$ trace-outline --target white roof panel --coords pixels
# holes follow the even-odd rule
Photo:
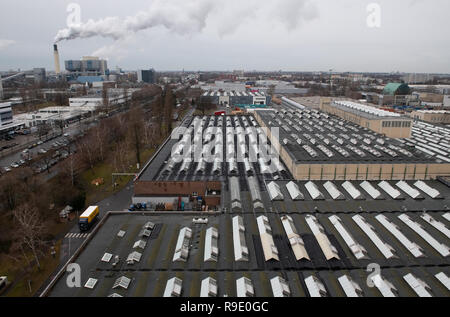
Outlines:
[[[394,252],[395,251],[390,245],[386,243],[380,238],[375,230],[372,225],[367,222],[365,218],[360,215],[356,215],[351,218],[355,221],[355,222],[361,229],[370,239],[380,251],[386,259],[389,259],[395,257]]]
[[[317,186],[313,182],[309,181],[309,182],[305,184],[305,187],[312,198],[314,200],[323,200],[325,199],[323,195],[319,190]]]
[[[272,201],[280,201],[284,200],[284,196],[281,192],[281,190],[278,184],[273,181],[266,185],[269,193],[269,195]]]
[[[431,292],[430,294],[431,289],[425,282],[419,279],[412,274],[410,273],[408,274],[403,276],[403,278],[416,293],[419,297],[432,297]]]
[[[428,214],[424,214],[420,217],[423,219],[432,226],[436,229],[442,233],[450,239],[450,231],[443,223],[436,220],[431,216]]]
[[[416,258],[425,256],[422,251],[421,247],[419,246],[415,243],[409,240],[403,233],[397,225],[392,222],[384,215],[379,214],[375,217],[391,234],[395,236],[406,249]]]
[[[339,191],[335,184],[334,184],[330,181],[326,181],[328,182],[324,183],[324,187],[333,199],[334,200],[345,200],[345,196]]]
[[[105,253],[101,260],[103,262],[109,263],[113,256],[113,255],[109,253]]]
[[[113,289],[120,288],[118,287],[125,289],[125,290],[128,289],[130,282],[131,284],[131,279],[125,276],[120,276],[122,277],[117,278],[114,284],[113,285]]]
[[[377,200],[379,199],[383,199],[383,197],[380,191],[377,190],[371,183],[367,181],[363,181],[360,185],[372,198]]]
[[[305,248],[303,240],[297,232],[293,219],[290,216],[286,215],[281,217],[281,220],[285,231],[291,245],[293,251],[297,260],[305,259],[310,260],[310,258]]]
[[[387,280],[379,274],[373,276],[369,276],[369,278],[375,286],[376,287],[377,287],[381,294],[385,297],[397,297],[397,289]]]
[[[290,195],[292,200],[304,200],[304,196],[301,192],[298,185],[295,182],[291,181],[286,186],[287,189]]]
[[[347,297],[361,297],[363,296],[363,292],[361,288],[357,283],[353,281],[351,277],[347,275],[342,275],[338,280],[345,293]]]
[[[192,229],[188,228],[189,227],[185,227],[180,230],[177,242],[173,259],[174,262],[179,261],[181,261],[186,262],[189,254],[189,245],[190,239],[192,236]]]
[[[165,290],[163,297],[179,297],[181,296],[182,288],[182,280],[176,277],[173,278],[167,281],[167,282]]]
[[[278,250],[274,242],[272,235],[272,230],[268,218],[265,216],[261,216],[257,218],[257,223],[264,254],[266,261],[273,260],[279,261]]]
[[[442,244],[439,242],[426,231],[425,231],[421,225],[413,221],[408,215],[404,214],[401,215],[397,217],[401,220],[409,227],[414,231],[430,245],[444,257],[446,257],[450,255],[450,251],[449,247],[444,244]]]
[[[358,260],[366,258],[368,258],[366,249],[361,245],[359,244],[345,227],[342,221],[338,216],[334,216],[334,215],[329,217],[330,222],[331,222],[343,239],[354,255]]]
[[[307,215],[305,218],[308,225],[313,233],[327,260],[336,259],[340,259],[337,250],[334,245],[332,245],[325,233],[324,229],[317,219],[317,218],[311,215]]]
[[[424,181],[420,181],[420,180],[418,181],[413,185],[425,193],[429,196],[434,199],[439,198],[440,194],[440,192],[426,184]]]
[[[236,177],[230,177],[229,180],[230,184],[229,185],[231,197],[232,209],[238,209],[240,210],[242,208],[241,203],[240,192],[239,179]],[[233,205],[234,203],[234,207]]]
[[[218,294],[218,288],[217,281],[214,279],[210,277],[203,279],[201,285],[200,297],[216,297]]]
[[[394,199],[400,199],[401,197],[401,193],[393,187],[386,181],[382,181],[377,185],[381,188],[391,197]]]
[[[144,249],[145,249],[145,248],[147,244],[147,242],[143,240],[139,240],[135,242],[133,246],[133,249],[137,248]]]
[[[418,190],[417,190],[413,188],[407,183],[404,181],[400,181],[396,183],[397,188],[398,187],[412,198],[414,199],[418,199],[423,198]]]
[[[236,262],[241,261],[248,261],[248,250],[245,237],[245,229],[242,216],[236,216],[232,218],[233,230],[233,240],[235,260]]]
[[[450,222],[450,213],[447,213],[443,215],[444,218]]]
[[[255,294],[253,285],[251,280],[245,277],[236,280],[237,297],[253,297]]]
[[[441,272],[435,275],[435,276],[450,292],[450,279],[445,273]]]
[[[291,293],[290,288],[287,282],[282,277],[278,276],[276,277],[275,277],[270,280],[272,289],[275,298],[276,297],[290,297]]]
[[[342,187],[351,195],[354,200],[360,200],[364,199],[364,197],[360,191],[349,181],[347,181],[342,184]]]
[[[130,265],[140,262],[141,257],[142,259],[142,254],[136,251],[130,253],[127,258],[126,262]]]
[[[310,276],[304,280],[307,287],[309,293],[311,297],[326,297],[327,293],[325,287],[321,281],[316,277],[312,275]]]
[[[89,278],[85,285],[84,286],[85,288],[92,289],[94,288],[98,281],[97,279],[93,278]]]
[[[219,232],[218,234],[218,229],[214,227],[211,227],[207,229],[205,239],[204,260],[206,262],[210,261],[217,262],[218,257],[219,255],[218,242]]]

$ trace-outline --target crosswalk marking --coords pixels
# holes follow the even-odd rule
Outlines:
[[[78,239],[83,239],[88,238],[86,237],[90,234],[86,233],[67,233],[65,236],[65,238]]]

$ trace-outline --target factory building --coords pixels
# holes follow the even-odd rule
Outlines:
[[[420,110],[418,111],[413,111],[410,116],[415,120],[419,120],[435,124],[450,124],[450,111],[440,110]]]
[[[320,110],[327,113],[334,115],[380,134],[384,135],[390,138],[411,138],[411,133],[412,121],[409,117],[404,117],[398,114],[378,109],[378,108],[348,101],[332,100],[329,98],[322,98],[320,104]]]
[[[35,127],[44,124],[48,124],[53,126],[58,124],[59,122],[63,122],[64,124],[68,124],[79,121],[83,118],[87,117],[92,116],[93,112],[95,111],[96,107],[86,106],[79,107],[73,108],[75,107],[59,106],[61,107],[49,107],[41,109],[35,112],[26,113],[17,115],[14,118],[14,122],[22,125],[27,128]]]
[[[156,82],[156,73],[154,69],[149,69],[151,70],[138,70],[137,73],[137,81],[140,83],[146,83],[155,84]]]
[[[450,165],[446,159],[431,155],[416,148],[407,146],[402,139],[393,139],[374,132],[349,120],[336,118],[319,111],[289,107],[293,110],[274,111],[276,110],[254,111],[255,119],[265,130],[286,166],[296,180],[395,180],[434,179],[440,175],[450,175]],[[412,122],[412,120],[398,119],[393,117],[388,121],[397,122]]]
[[[228,105],[232,106],[245,105],[268,105],[271,101],[271,97],[267,95],[263,92],[241,92],[231,91],[227,92],[207,91],[201,97],[201,102],[206,100],[216,105]]]

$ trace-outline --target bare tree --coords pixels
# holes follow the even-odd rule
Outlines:
[[[110,113],[109,112],[109,100],[108,89],[104,84],[103,86],[102,93],[102,97],[103,107],[106,111],[106,114]]]
[[[168,85],[165,90],[164,99],[164,114],[166,129],[166,133],[169,134],[172,130],[173,112],[174,102],[175,102],[173,93],[172,89],[170,85]]]
[[[33,254],[34,258],[39,269],[41,268],[38,253],[44,244],[42,237],[44,233],[45,228],[39,214],[37,208],[26,203],[14,210],[13,214],[14,218],[17,222],[18,226],[16,233],[17,239],[22,246],[31,250]]]
[[[4,209],[12,211],[17,206],[19,201],[20,195],[19,185],[17,179],[14,175],[9,174],[4,176],[0,184],[0,196]]]

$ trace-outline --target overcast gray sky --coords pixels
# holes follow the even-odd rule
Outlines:
[[[83,37],[70,40],[62,40],[59,44],[61,62],[67,59],[76,59],[82,56],[95,54],[108,59],[109,68],[137,69],[153,67],[158,70],[231,70],[237,69],[254,70],[266,70],[323,71],[331,69],[338,71],[380,71],[427,72],[450,73],[450,1],[446,0],[222,0],[92,0],[69,1],[63,0],[0,0],[0,70],[41,67],[53,70],[52,45],[59,30],[67,28],[67,4],[78,3],[81,9],[81,27],[76,30],[66,30],[59,34]],[[370,28],[367,24],[367,6],[371,3],[378,3],[381,9],[381,28]]]

